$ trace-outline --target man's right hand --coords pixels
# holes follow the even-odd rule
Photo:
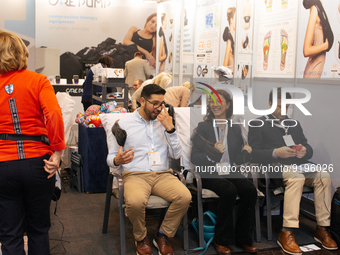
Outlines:
[[[297,152],[294,150],[286,146],[284,146],[279,148],[278,148],[274,150],[274,155],[278,158],[286,158],[295,157],[297,156]]]
[[[124,151],[122,146],[121,145],[116,156],[114,159],[114,163],[116,166],[124,164],[128,164],[129,163],[133,160],[134,154],[133,148],[130,148]]]

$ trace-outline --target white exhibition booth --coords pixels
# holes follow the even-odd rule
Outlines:
[[[156,51],[156,69],[152,69],[154,75],[163,70],[174,76],[172,86],[177,86],[188,80],[192,80],[196,87],[200,87],[199,81],[210,85],[221,84],[212,68],[227,65],[233,72],[233,78],[230,83],[240,88],[246,97],[251,87],[253,91],[253,102],[256,109],[268,109],[268,96],[271,89],[275,87],[304,88],[310,92],[311,98],[304,105],[312,115],[306,115],[295,106],[292,117],[300,121],[305,134],[314,150],[312,161],[322,164],[333,164],[335,171],[331,173],[333,190],[340,185],[338,146],[340,122],[336,110],[340,108],[340,50],[340,16],[338,8],[334,8],[334,1],[322,1],[323,6],[327,15],[334,39],[327,51],[323,51],[324,58],[321,70],[312,71],[318,76],[310,79],[305,78],[309,58],[307,46],[310,33],[307,29],[310,11],[304,7],[304,0],[274,1],[237,0],[177,0],[161,1],[123,0],[83,1],[77,0],[67,1],[53,0],[45,1],[23,0],[3,0],[0,12],[0,28],[16,33],[23,38],[30,52],[29,69],[38,71],[48,76],[59,75],[61,63],[58,57],[67,52],[77,56],[90,52],[108,38],[114,39],[118,45],[123,42],[128,30],[133,26],[143,30],[148,15],[157,12]],[[54,85],[60,92],[66,86],[76,102],[74,114],[84,111],[80,101],[80,84]],[[161,42],[166,40],[167,54],[165,62],[159,62]],[[205,92],[197,88],[192,97],[192,102]],[[159,30],[163,30],[163,40],[161,40]],[[294,96],[298,98],[304,95],[296,93]]]

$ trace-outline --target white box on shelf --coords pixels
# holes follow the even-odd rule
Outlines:
[[[104,73],[106,78],[124,78],[124,71],[123,69],[111,68],[104,68]]]

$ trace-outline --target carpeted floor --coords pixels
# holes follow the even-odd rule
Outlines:
[[[53,215],[56,203],[52,201],[51,210],[51,218],[52,226],[50,232],[50,236],[51,254],[70,254],[74,255],[111,254],[120,254],[119,219],[117,201],[114,197],[112,199],[108,230],[108,234],[102,234],[102,228],[104,211],[105,193],[88,194],[84,193],[79,193],[73,188],[65,186],[66,193],[62,192],[61,197],[57,204],[57,208],[56,215]],[[261,218],[262,240],[260,243],[254,245],[262,251],[257,254],[284,254],[278,247],[276,241],[282,222],[282,216],[273,216],[273,241],[268,241],[265,236],[266,232],[265,217]],[[300,229],[295,232],[296,241],[300,245],[310,244],[315,243],[312,237],[316,223],[313,221],[301,216]],[[146,220],[148,231],[150,242],[157,229],[160,212],[159,210],[148,210]],[[173,246],[175,254],[186,254],[183,250],[183,241],[182,226],[180,226],[176,236],[170,241]],[[131,224],[126,218],[126,230],[127,254],[136,254],[135,250]],[[193,229],[189,228],[189,247],[194,248],[198,245],[196,234]],[[323,249],[317,252],[312,252],[307,254],[340,254],[339,252],[328,252]],[[206,254],[217,254],[212,244],[207,250]],[[231,246],[232,251],[238,254],[243,254],[242,250],[235,246]],[[153,254],[157,254],[157,250],[153,247]],[[200,254],[198,252],[189,254]]]
[[[103,217],[104,215],[105,193],[94,193],[92,194],[80,193],[74,188],[70,188],[65,181],[60,199],[57,203],[52,200],[51,207],[51,219],[50,242],[51,254],[86,255],[103,255],[108,254],[113,255],[120,254],[119,219],[117,201],[113,196],[112,198],[108,230],[108,234],[102,234]],[[261,218],[262,241],[254,244],[260,250],[259,255],[280,254],[284,254],[277,245],[276,241],[282,222],[282,216],[273,216],[273,241],[266,240],[266,230],[265,217]],[[295,237],[298,244],[303,245],[316,243],[312,237],[316,224],[313,220],[300,216],[300,229],[295,232]],[[146,222],[150,241],[157,230],[159,220],[160,210],[147,210]],[[169,240],[173,246],[175,254],[185,254],[183,247],[183,226],[180,227],[175,237]],[[126,230],[127,254],[136,254],[132,231],[132,226],[128,219],[126,219]],[[198,246],[197,237],[195,231],[189,227],[189,248],[194,248]],[[340,254],[340,251],[330,252],[323,249],[313,252],[308,252],[309,255],[332,254]],[[240,248],[235,246],[231,246],[232,253],[245,254]],[[215,248],[211,244],[206,253],[207,255],[216,254]],[[156,248],[152,246],[153,254],[158,254]],[[201,252],[192,252],[188,253],[197,255]],[[189,211],[189,221],[193,219]]]

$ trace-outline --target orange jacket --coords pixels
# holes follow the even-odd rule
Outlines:
[[[0,105],[1,109],[0,122],[0,133],[16,134],[20,133],[26,135],[44,135],[48,137],[51,145],[49,146],[41,142],[31,141],[23,141],[24,157],[29,158],[40,157],[46,154],[52,155],[55,150],[59,151],[66,148],[64,136],[64,127],[62,115],[53,87],[45,76],[28,70],[22,70],[20,71],[13,71],[0,76]],[[17,141],[0,140],[0,161],[10,161],[19,159]],[[17,119],[13,115],[13,105],[17,110],[19,122],[15,124],[12,119]],[[15,100],[15,104],[12,105],[12,112],[9,99]],[[16,126],[17,132],[15,132],[14,126]],[[10,89],[12,86],[13,90]]]

